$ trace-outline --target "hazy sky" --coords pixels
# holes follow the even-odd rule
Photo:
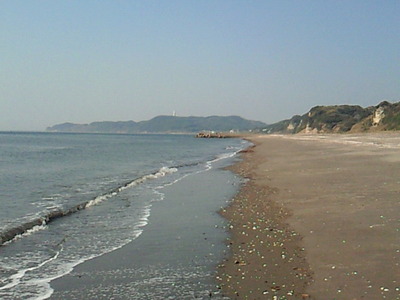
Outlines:
[[[383,100],[400,101],[400,0],[319,0],[237,1],[233,0],[131,1],[81,1],[63,0],[32,1],[2,0],[0,4],[0,130],[44,130],[47,126],[64,122],[86,123],[105,120],[145,120],[161,114],[171,114],[175,110],[178,116],[236,115],[269,123],[307,112],[314,105],[343,104],[374,105]]]

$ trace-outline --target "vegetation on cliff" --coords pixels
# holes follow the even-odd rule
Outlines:
[[[296,115],[289,119],[266,126],[263,131],[269,133],[332,133],[355,132],[381,131],[392,130],[400,130],[400,102],[394,103],[384,101],[377,105],[365,108],[355,105],[318,106],[314,107],[307,113],[303,115]]]

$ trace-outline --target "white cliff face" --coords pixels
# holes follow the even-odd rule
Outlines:
[[[382,120],[385,116],[384,112],[384,108],[383,107],[379,107],[374,113],[373,120],[372,119],[373,126],[378,126]]]
[[[305,132],[306,134],[311,133],[312,130],[309,123],[307,123],[305,130]]]
[[[290,122],[287,127],[287,129],[286,127],[287,131],[291,131],[295,130],[300,127],[301,127],[301,126],[303,122],[303,121],[301,118],[299,122],[294,121],[290,121]]]
[[[304,128],[304,133],[309,134],[314,134],[318,133],[318,129],[316,128],[312,128],[308,122],[305,129]]]

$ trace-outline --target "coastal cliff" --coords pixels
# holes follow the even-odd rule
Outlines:
[[[317,106],[312,108],[309,112],[303,115],[296,115],[289,119],[278,122],[267,126],[263,131],[267,133],[340,133],[349,132],[353,133],[362,132],[369,132],[393,130],[400,130],[400,102],[395,103],[391,103],[387,101],[383,101],[376,106],[372,106],[364,108],[360,106],[354,105]]]

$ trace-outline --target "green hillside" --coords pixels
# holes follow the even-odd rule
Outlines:
[[[150,120],[138,122],[131,121],[109,122],[111,121],[95,122],[88,124],[81,124],[65,123],[52,126],[47,128],[47,131],[58,132],[76,132],[99,133],[193,133],[201,131],[246,131],[261,128],[265,128],[266,124],[262,122],[247,120],[237,116],[221,116],[199,117],[158,116]]]
[[[400,102],[394,103],[384,101],[376,106],[372,106],[364,108],[356,105],[317,106],[312,108],[309,112],[303,115],[295,115],[290,119],[284,120],[267,126],[262,130],[267,133],[333,133],[356,132],[400,130]]]

